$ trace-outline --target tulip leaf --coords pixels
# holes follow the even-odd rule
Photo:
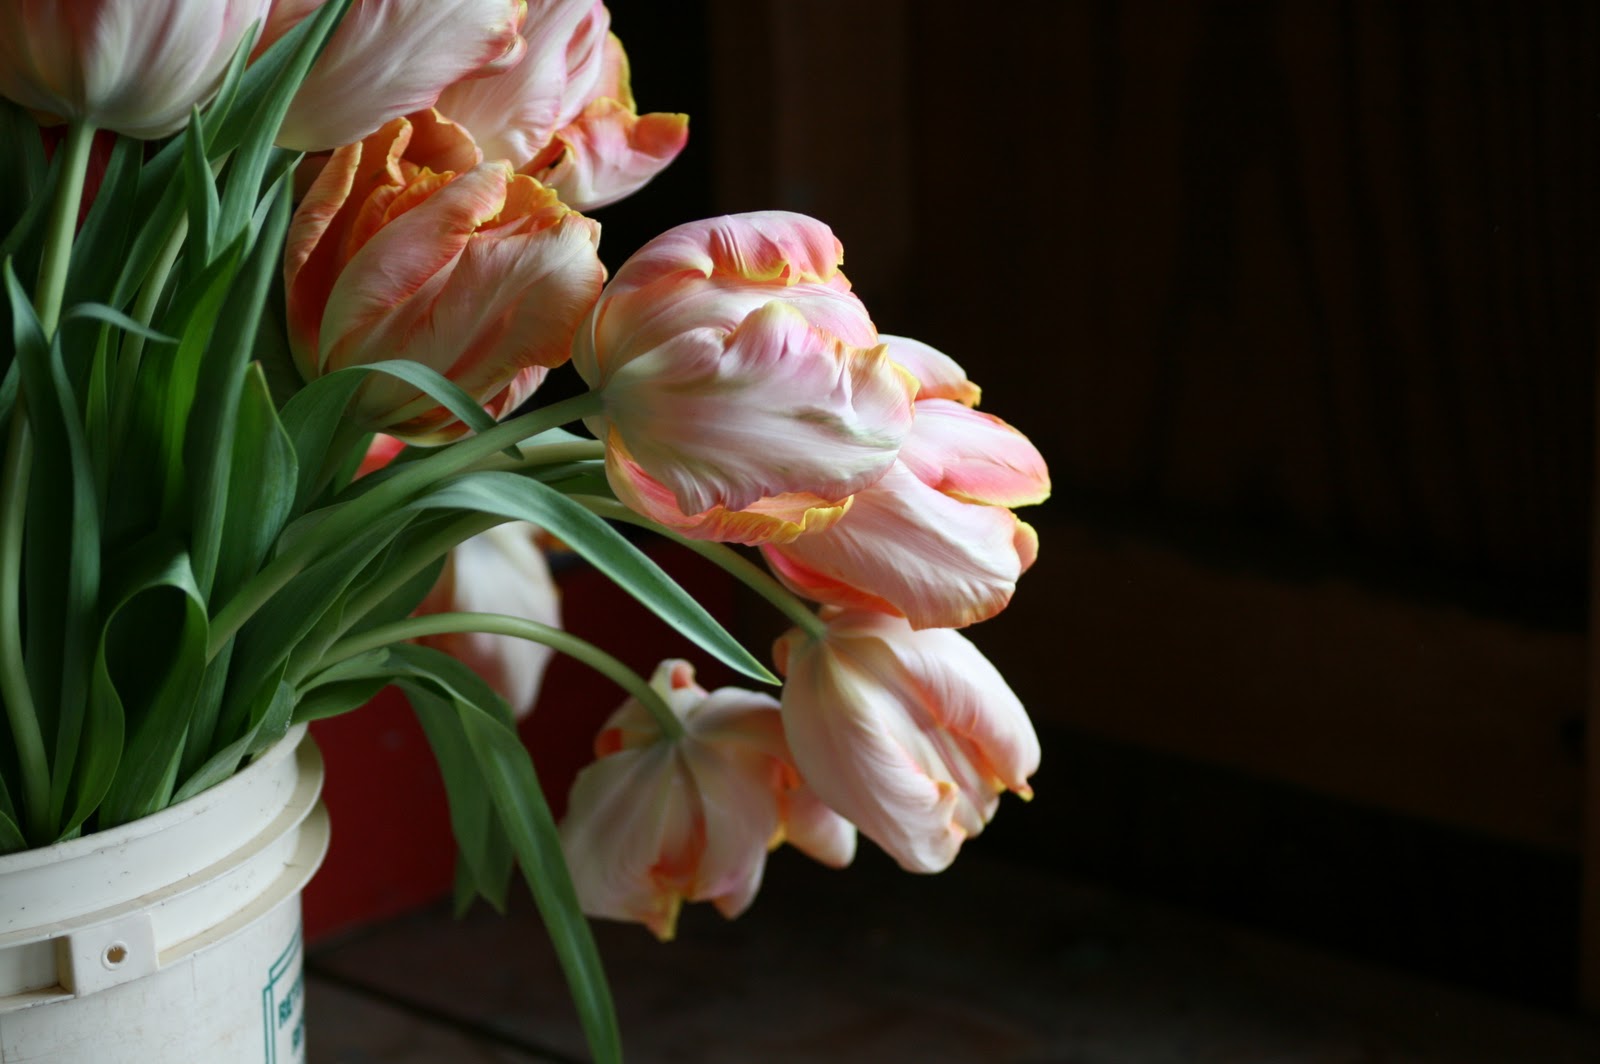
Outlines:
[[[248,357],[254,345],[254,326],[261,318],[289,219],[289,187],[280,184],[272,198],[273,208],[219,315],[231,327],[212,336],[211,348],[198,369],[194,407],[183,443],[186,467],[194,471],[192,546],[197,584],[210,600],[218,566],[226,564],[253,572],[287,517],[293,497],[293,455],[288,455],[286,483],[282,446],[287,446],[262,378],[254,390],[247,385]],[[248,528],[241,528],[240,517],[230,522],[245,538],[244,542],[228,542],[224,531],[230,520],[235,482],[247,512]],[[249,439],[240,439],[240,419],[250,416]],[[243,477],[235,481],[243,458]],[[249,545],[247,558],[237,549]]]
[[[564,972],[594,1059],[621,1064],[622,1050],[613,1003],[592,933],[584,918],[561,848],[559,835],[531,759],[500,699],[483,697],[482,682],[465,665],[443,653],[423,647],[402,645],[389,648],[402,686],[431,739],[438,733],[454,744],[463,736],[477,770],[464,787],[487,788],[499,820],[536,902]],[[435,747],[442,766],[460,755],[452,745],[444,752]]]
[[[8,260],[4,263],[4,282],[13,325],[13,344],[19,370],[19,386],[29,398],[30,423],[37,442],[26,516],[25,556],[27,629],[30,633],[28,664],[33,689],[39,695],[42,733],[55,741],[50,818],[58,824],[66,802],[66,789],[84,736],[92,639],[100,590],[101,521],[94,493],[95,478],[76,400],[65,370],[58,335],[47,345],[34,312]]]
[[[475,432],[483,432],[495,426],[495,421],[465,390],[427,366],[403,359],[342,368],[312,381],[284,404],[282,414],[284,425],[295,445],[301,471],[296,500],[296,511],[310,503],[332,479],[332,473],[348,457],[340,452],[339,440],[356,438],[346,411],[367,374],[380,373],[400,379],[435,400]]]
[[[161,344],[177,344],[176,338],[141,324],[130,316],[103,303],[81,302],[70,307],[62,316],[63,324],[74,321],[96,320],[131,334],[139,336],[150,342]]]
[[[653,561],[607,523],[551,487],[529,477],[507,472],[488,471],[465,474],[431,491],[411,504],[417,508],[450,508],[486,513],[536,523],[581,555],[617,585],[697,645],[742,674],[766,683],[777,684],[777,679]]]
[[[328,552],[281,588],[241,630],[235,642],[233,671],[217,728],[223,736],[241,731],[249,709],[264,684],[282,676],[292,650],[308,635],[366,565],[400,532],[413,515],[397,512],[344,543],[333,544]],[[280,541],[292,533],[287,529]]]
[[[128,560],[127,570],[135,574],[106,623],[96,667],[114,686],[122,705],[127,735],[123,758],[100,806],[99,822],[102,827],[128,822],[164,808],[171,800],[193,708],[204,670],[208,631],[204,599],[195,581],[187,553],[173,545],[156,545]]]
[[[13,817],[4,810],[0,810],[0,856],[27,849],[27,843]]]
[[[216,253],[219,240],[219,219],[221,207],[215,181],[206,156],[204,122],[199,110],[191,107],[190,122],[182,137],[184,144],[184,161],[183,172],[189,227],[186,264],[192,275],[210,264]]]
[[[228,186],[221,212],[222,231],[228,235],[242,227],[258,200],[263,182],[275,153],[274,142],[297,89],[310,69],[325,42],[343,15],[349,0],[335,1],[324,5],[304,20],[305,36],[289,46],[284,64],[270,81],[264,81],[261,93],[241,91],[236,113],[249,118],[242,127],[236,146],[224,147],[225,141],[220,135],[212,151],[232,150]],[[296,153],[284,153],[294,158]]]
[[[171,800],[173,804],[186,800],[233,776],[239,769],[244,760],[282,738],[290,727],[294,702],[294,692],[290,686],[279,679],[262,687],[249,706],[243,734],[211,756],[177,788]]]

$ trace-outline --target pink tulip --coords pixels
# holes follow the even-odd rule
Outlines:
[[[765,694],[726,687],[710,694],[694,683],[692,667],[685,661],[663,661],[650,681],[684,726],[685,735],[669,741],[640,702],[630,699],[612,716],[596,741],[597,760],[578,773],[561,830],[563,847],[581,905],[588,915],[642,922],[663,941],[672,938],[681,902],[709,900],[730,920],[748,908],[759,886],[768,850],[786,839],[822,862],[841,867],[854,856],[854,829],[809,794],[793,769],[783,735],[778,703]]]
[[[345,367],[396,359],[418,361],[447,376],[499,417],[534,389],[547,370],[566,361],[575,330],[599,294],[604,272],[597,255],[598,225],[561,204],[554,193],[531,178],[512,174],[505,163],[478,163],[470,140],[430,111],[392,121],[367,139],[337,150],[318,174],[292,220],[284,256],[290,345],[301,374],[308,380]],[[466,431],[455,417],[408,384],[374,374],[360,391],[353,414],[362,425],[421,444],[448,440]]]
[[[278,144],[301,151],[325,150],[360,141],[394,118],[431,108],[445,89],[459,80],[490,75],[518,63],[525,46],[519,31],[527,8],[526,0],[355,0],[296,94],[278,135]],[[272,43],[322,4],[323,0],[277,0],[257,51]]]
[[[964,839],[980,833],[997,808],[1000,793],[1008,789],[1031,798],[1028,777],[1037,769],[1041,749],[1024,708],[991,663],[964,637],[947,629],[912,630],[904,619],[870,610],[825,609],[826,635],[819,640],[796,628],[780,639],[774,649],[778,668],[787,678],[782,701],[784,728],[799,770],[826,804],[846,816],[909,871],[936,872],[950,865]]]
[[[686,115],[661,113],[639,116],[630,90],[626,57],[617,38],[607,32],[610,14],[598,0],[535,0],[522,29],[528,50],[521,61],[495,76],[460,82],[441,95],[436,108],[470,131],[488,159],[508,159],[514,167],[556,189],[572,208],[588,210],[611,203],[639,189],[676,157],[687,141]]]
[[[607,445],[607,476],[619,499],[637,511],[692,537],[751,543],[785,541],[838,520],[851,496],[884,476],[911,424],[916,378],[890,360],[869,317],[840,271],[841,247],[827,226],[800,214],[769,212],[722,217],[677,227],[651,241],[620,268],[574,340],[573,364],[605,405],[586,425]]]
[[[855,496],[848,512],[828,529],[762,548],[773,570],[793,591],[821,602],[903,614],[915,628],[958,628],[992,617],[1008,605],[1019,577],[1037,557],[1037,535],[1008,508],[1043,501],[1051,489],[1044,461],[1028,439],[1003,422],[940,394],[975,402],[978,394],[954,362],[927,345],[887,336],[891,358],[913,370],[924,385],[915,404],[916,421],[887,475]]]
[[[438,580],[416,611],[417,615],[447,612],[478,612],[503,614],[552,626],[560,626],[560,596],[538,542],[542,530],[525,522],[514,522],[495,527],[453,547]],[[533,710],[546,668],[555,652],[547,646],[524,639],[480,633],[454,633],[420,639],[421,643],[442,650],[471,667],[505,699],[519,718]]]
[[[238,47],[267,14],[267,0],[13,0],[0,6],[0,94],[24,106],[64,120],[79,121],[141,139],[167,136],[186,125],[192,107],[203,103],[213,94]]]

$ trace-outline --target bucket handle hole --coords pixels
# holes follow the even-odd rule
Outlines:
[[[107,946],[103,955],[103,964],[109,969],[114,969],[119,967],[128,959],[129,951],[125,943],[118,941]]]

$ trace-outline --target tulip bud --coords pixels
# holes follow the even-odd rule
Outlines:
[[[468,139],[430,112],[392,121],[363,141],[337,150],[317,176],[292,220],[284,258],[291,351],[307,381],[344,367],[405,358],[430,366],[463,388],[497,417],[507,413],[538,384],[547,370],[566,361],[574,332],[600,290],[604,273],[597,254],[598,226],[560,203],[554,193],[502,163],[470,165],[477,156]],[[375,374],[359,392],[352,415],[365,427],[418,443],[441,443],[466,431],[456,417],[408,384]],[[471,166],[458,173],[443,166]]]
[[[681,225],[651,241],[620,268],[574,340],[573,364],[603,402],[603,411],[585,422],[607,448],[607,476],[624,504],[691,537],[753,543],[788,540],[838,520],[852,495],[885,475],[911,423],[916,379],[891,361],[869,317],[839,269],[841,246],[826,225],[801,215],[767,211]]]
[[[267,15],[268,0],[92,0],[15,0],[0,6],[0,94],[38,112],[143,139],[165,137],[186,125],[192,107],[204,103],[214,93],[239,46]]]
[[[786,678],[782,701],[783,723],[797,767],[823,801],[853,822],[909,871],[936,872],[950,865],[965,838],[978,834],[995,813],[1001,792],[1009,789],[1029,798],[1028,777],[1038,768],[1039,743],[1024,708],[992,664],[963,636],[945,629],[912,630],[904,619],[867,610],[824,610],[826,632],[820,639],[794,628],[774,647],[777,666]]]
[[[854,829],[810,794],[794,771],[783,735],[777,702],[765,694],[726,687],[710,694],[696,684],[689,663],[675,660],[660,664],[650,682],[683,725],[684,735],[668,740],[644,706],[631,698],[611,717],[595,742],[598,759],[578,774],[560,830],[563,847],[582,909],[590,915],[645,923],[661,940],[671,939],[681,902],[709,900],[730,920],[747,909],[759,886],[768,850],[786,839],[828,865],[843,866],[854,856]]]

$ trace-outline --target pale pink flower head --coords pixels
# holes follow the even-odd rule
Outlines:
[[[837,521],[853,495],[886,474],[911,424],[916,379],[890,359],[867,313],[838,268],[843,250],[826,225],[803,215],[766,211],[680,225],[648,243],[620,268],[574,340],[573,364],[605,406],[585,423],[607,446],[607,475],[618,498],[637,511],[690,537],[750,543],[787,540]]]
[[[684,736],[669,740],[638,701],[629,699],[612,716],[596,740],[597,759],[578,774],[560,830],[564,852],[583,911],[592,916],[643,923],[662,940],[671,939],[682,902],[710,900],[730,920],[747,909],[759,887],[768,850],[786,840],[822,862],[841,867],[854,856],[854,829],[810,794],[791,764],[776,699],[761,693],[726,687],[709,693],[696,684],[689,663],[670,659],[659,666],[650,682],[684,726]]]
[[[527,8],[527,0],[355,0],[296,94],[278,134],[279,145],[303,151],[325,150],[360,141],[394,118],[432,107],[446,88],[463,79],[488,76],[516,64],[526,48],[520,31]],[[259,48],[269,45],[315,10],[325,0],[277,0]]]
[[[850,820],[910,872],[937,872],[950,865],[965,838],[979,834],[997,809],[1000,794],[1008,789],[1030,798],[1028,779],[1038,767],[1041,749],[1026,711],[992,664],[963,635],[946,629],[913,630],[905,619],[873,611],[824,609],[825,634],[819,639],[799,629],[790,630],[775,646],[776,665],[786,678],[782,701],[783,723],[797,767],[824,802]]]
[[[555,193],[502,163],[481,163],[469,138],[429,110],[394,120],[366,139],[335,151],[313,182],[291,223],[284,254],[289,340],[297,366],[307,381],[348,366],[405,358],[427,365],[461,386],[496,417],[509,413],[552,368],[566,361],[575,330],[601,290],[604,272],[597,255],[598,225],[562,204]],[[359,392],[352,415],[365,427],[418,443],[438,443],[461,435],[466,429],[453,415],[411,385],[374,373]]]
[[[470,538],[451,549],[439,578],[415,613],[471,612],[500,614],[560,627],[560,595],[539,542],[543,530],[524,522],[509,522]],[[549,647],[526,639],[475,632],[460,632],[424,637],[419,642],[448,653],[473,669],[509,704],[517,718],[532,712],[546,669],[555,652]]]
[[[30,109],[65,120],[79,121],[137,138],[152,139],[169,135],[187,124],[191,107],[205,103],[217,88],[238,47],[267,15],[268,0],[12,0],[0,6],[0,94]]]
[[[891,357],[917,375],[921,387],[915,406],[916,420],[888,474],[856,495],[848,512],[831,527],[784,544],[766,544],[762,549],[775,573],[795,592],[828,604],[861,607],[905,615],[914,628],[959,628],[994,616],[1009,603],[1019,578],[1037,557],[1037,535],[1009,509],[1047,499],[1051,487],[1044,460],[1027,438],[999,419],[970,409],[978,394],[955,362],[926,344],[885,335]]]
[[[639,116],[629,83],[627,59],[620,43],[608,30],[610,14],[599,0],[534,0],[522,29],[527,48],[522,60],[494,76],[456,83],[439,98],[437,109],[470,131],[488,159],[503,159],[558,191],[565,202],[579,211],[601,207],[636,191],[673,160],[687,141],[687,115],[660,113]]]

